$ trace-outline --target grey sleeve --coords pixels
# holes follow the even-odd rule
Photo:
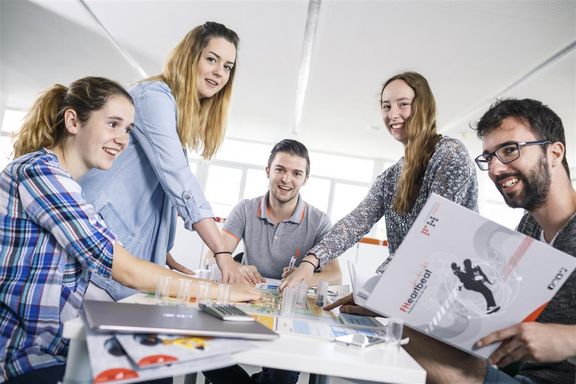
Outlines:
[[[223,230],[228,233],[235,237],[239,240],[242,240],[244,236],[246,227],[246,212],[248,205],[248,200],[243,200],[236,205],[232,210],[226,219],[226,222],[224,223]]]
[[[336,223],[317,245],[309,251],[315,254],[319,258],[321,267],[325,265],[331,260],[337,257],[361,239],[384,214],[384,207],[390,202],[385,202],[384,193],[386,186],[385,182],[388,170],[378,177],[365,198],[353,211]]]
[[[457,203],[471,210],[478,211],[478,183],[476,170],[471,158],[465,146],[458,140],[452,139],[445,142],[435,153],[429,167],[433,173],[429,179],[428,194],[433,192]]]
[[[318,244],[327,233],[328,233],[332,226],[329,218],[327,214],[323,213],[319,224],[314,243],[314,246]]]

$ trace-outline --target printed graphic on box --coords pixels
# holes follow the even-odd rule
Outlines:
[[[366,307],[385,316],[402,318],[411,327],[481,357],[488,357],[497,346],[493,345],[476,350],[473,345],[482,337],[494,331],[524,321],[534,321],[576,266],[575,258],[538,241],[490,221],[473,212],[437,195],[432,195],[366,302]]]

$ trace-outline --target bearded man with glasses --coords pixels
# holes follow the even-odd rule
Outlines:
[[[548,244],[557,249],[576,257],[576,191],[571,183],[569,169],[566,157],[566,141],[561,120],[552,110],[538,101],[527,99],[509,99],[496,102],[482,117],[477,126],[477,133],[483,144],[483,153],[474,160],[480,169],[487,172],[509,206],[527,210],[518,227],[518,231]],[[411,341],[405,349],[427,370],[427,380],[431,382],[454,383],[575,383],[576,371],[573,361],[576,354],[576,271],[567,280],[535,322],[522,323],[498,331],[486,336],[477,342],[478,347],[497,342],[503,342],[490,357],[490,364],[421,334],[408,331]],[[520,362],[518,374],[512,377],[497,369],[515,362]]]
[[[552,142],[548,140],[536,140],[538,141],[523,142],[519,142],[508,144],[504,144],[503,146],[492,152],[487,152],[480,155],[475,158],[475,162],[482,171],[486,171],[490,169],[490,162],[495,155],[503,164],[507,164],[515,160],[520,157],[520,148],[524,146],[531,145],[544,145]]]
[[[536,150],[541,154],[540,161],[533,169],[523,172],[517,170],[512,176],[510,172],[497,174],[492,179],[508,205],[513,208],[523,208],[529,211],[533,211],[544,203],[550,184],[550,173],[548,169],[548,163],[547,159],[544,155],[547,145],[553,142],[549,140],[534,140],[536,141],[505,143],[501,143],[499,148],[491,152],[486,151],[474,159],[479,168],[484,171],[490,171],[491,163],[497,161],[502,165],[507,165],[517,160],[521,155],[521,148],[526,146],[537,145],[542,146],[542,150]],[[518,182],[523,182],[524,186],[524,191],[522,195],[515,198],[513,191],[519,189],[520,187],[513,188]]]

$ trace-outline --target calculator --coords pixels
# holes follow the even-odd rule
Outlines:
[[[241,309],[231,304],[223,304],[209,303],[211,304],[200,303],[199,307],[202,311],[207,313],[222,320],[229,321],[254,321],[256,320]]]

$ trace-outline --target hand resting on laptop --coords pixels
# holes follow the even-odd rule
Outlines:
[[[338,307],[340,312],[365,316],[369,316],[376,317],[380,316],[380,315],[358,305],[354,302],[353,295],[349,294],[322,308],[325,310],[331,310]]]

